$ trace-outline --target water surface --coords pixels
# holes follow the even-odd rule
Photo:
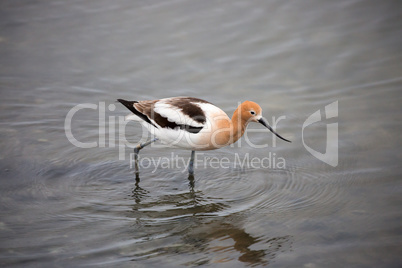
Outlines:
[[[2,1],[0,5],[0,125],[0,264],[5,267],[69,267],[92,266],[109,267],[192,266],[233,267],[256,266],[283,267],[401,267],[401,234],[401,123],[402,51],[400,5],[395,1],[213,1],[77,1]],[[199,161],[194,178],[188,178],[183,165],[174,165],[177,158],[186,162],[191,152],[155,146],[141,151],[142,159],[164,158],[168,167],[163,168],[144,160],[137,183],[130,164],[131,146],[147,138],[139,124],[131,123],[122,126],[120,119],[129,112],[114,101],[118,98],[134,100],[152,99],[183,95],[198,97],[214,103],[230,115],[241,101],[252,100],[260,104],[268,121],[284,116],[276,128],[281,135],[292,140],[291,144],[276,139],[261,126],[250,125],[246,136],[234,146],[197,154]],[[321,161],[308,152],[303,143],[324,154],[326,146],[327,124],[338,123],[338,164],[334,167]],[[95,109],[81,109],[74,115],[71,127],[74,138],[83,143],[98,142],[94,148],[77,148],[66,138],[65,117],[74,106],[85,103],[95,105]],[[325,119],[324,106],[338,101],[338,116],[305,127],[302,138],[303,123],[318,109]],[[251,166],[252,159],[271,158],[270,167]],[[224,167],[215,168],[207,158],[228,159]],[[245,161],[245,166],[239,166],[236,157]],[[99,120],[104,116],[106,120],[104,127]]]

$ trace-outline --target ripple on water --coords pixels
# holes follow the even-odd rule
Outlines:
[[[187,173],[177,169],[158,169],[153,173],[154,167],[142,168],[140,175],[142,181],[136,182],[133,172],[124,161],[108,161],[93,163],[62,163],[57,161],[41,169],[35,174],[31,188],[22,190],[15,189],[15,196],[21,195],[32,200],[30,206],[34,211],[40,208],[43,214],[36,216],[42,220],[65,220],[78,226],[84,222],[100,222],[104,220],[121,224],[134,223],[162,228],[168,236],[169,230],[164,228],[172,223],[194,219],[195,215],[204,218],[224,217],[241,213],[269,213],[276,214],[291,213],[297,210],[306,209],[319,211],[324,206],[339,199],[340,190],[337,183],[323,172],[312,173],[307,165],[288,165],[287,170],[275,169],[222,169],[200,168],[196,170],[195,179],[189,180]]]
[[[174,170],[159,170],[153,174],[147,173],[147,169],[142,171],[143,180],[134,187],[130,197],[136,201],[132,208],[132,217],[140,218],[144,221],[159,223],[172,221],[196,215],[211,216],[211,217],[232,215],[241,212],[256,212],[260,211],[276,213],[284,213],[315,206],[318,211],[321,206],[335,201],[340,192],[338,187],[325,173],[313,174],[306,168],[294,166],[287,170],[275,170],[251,169],[244,170],[226,169],[201,169],[196,173],[194,182],[195,188],[190,187],[192,182],[187,179],[187,174]]]
[[[124,161],[106,161],[93,163],[61,162],[57,161],[39,169],[36,175],[30,191],[30,197],[36,200],[30,206],[34,212],[42,211],[37,216],[37,227],[49,226],[61,233],[68,235],[76,248],[89,255],[100,255],[112,252],[117,256],[131,256],[135,259],[146,259],[156,255],[170,254],[172,250],[186,251],[185,246],[193,245],[193,240],[211,241],[219,246],[222,239],[248,236],[242,226],[230,226],[231,221],[221,220],[251,213],[270,213],[281,214],[306,208],[319,210],[321,206],[336,200],[339,189],[324,172],[312,173],[308,166],[290,165],[287,170],[263,169],[221,169],[197,168],[194,180],[188,179],[188,174],[177,169],[158,169],[153,173],[153,166],[141,169],[141,181],[136,183],[133,172]],[[252,239],[251,243],[259,244],[276,243],[264,241],[269,237],[262,237],[262,241]],[[259,250],[252,250],[242,257],[251,259]],[[101,241],[111,241],[108,246],[102,246]],[[287,245],[288,238],[283,238],[280,243]],[[80,245],[92,245],[92,249],[84,248]],[[216,256],[226,255],[217,250]],[[144,251],[138,250],[139,245],[144,246]],[[44,231],[37,230],[38,235],[43,235]],[[205,232],[209,234],[209,238],[204,237]],[[171,240],[179,242],[172,245]],[[133,257],[131,252],[137,252]],[[197,241],[193,246],[198,247]],[[233,251],[233,255],[239,254]]]
[[[152,166],[141,170],[141,181],[136,183],[134,174],[124,161],[107,161],[96,163],[67,163],[67,166],[56,163],[39,171],[32,186],[32,195],[40,196],[46,199],[63,200],[70,204],[63,207],[69,211],[58,211],[61,217],[69,217],[74,214],[84,217],[103,217],[102,213],[107,212],[116,218],[139,219],[150,224],[160,224],[198,215],[210,217],[226,216],[242,212],[286,213],[305,208],[314,207],[318,210],[323,206],[336,200],[340,192],[338,184],[324,172],[316,172],[312,173],[310,167],[303,165],[290,165],[286,170],[276,169],[222,169],[199,168],[196,172],[194,179],[189,180],[187,173],[180,170],[170,169],[157,169],[155,173]],[[85,212],[85,216],[79,212]]]
[[[200,191],[208,192],[209,195],[220,197],[220,201],[227,205],[227,209],[217,212],[221,216],[241,212],[257,212],[262,209],[265,212],[280,213],[313,206],[321,206],[334,201],[340,192],[336,184],[323,174],[313,174],[307,170],[293,166],[292,170],[271,170],[267,171],[262,169],[251,169],[237,173],[233,170],[214,176],[208,175],[209,178],[199,179],[197,186]]]

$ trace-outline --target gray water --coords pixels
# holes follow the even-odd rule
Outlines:
[[[402,195],[401,175],[402,63],[401,6],[398,1],[126,1],[73,0],[67,1],[27,1],[3,0],[0,4],[0,125],[0,263],[2,267],[166,267],[189,266],[233,267],[256,266],[285,267],[400,267],[402,263]],[[156,99],[171,96],[194,96],[210,101],[231,115],[240,101],[249,100],[259,102],[268,121],[285,116],[276,127],[276,131],[293,142],[273,141],[273,135],[256,124],[249,126],[247,135],[234,146],[197,154],[200,160],[195,170],[194,179],[189,179],[184,166],[160,167],[151,162],[142,162],[140,180],[136,182],[130,159],[131,147],[147,137],[138,123],[122,124],[119,120],[129,111],[114,101],[118,98],[132,100]],[[338,163],[332,166],[314,157],[304,144],[323,154],[326,150],[327,124],[338,123]],[[142,159],[164,158],[167,164],[176,163],[174,156],[186,162],[191,152],[156,145],[141,151]],[[97,142],[96,148],[81,148],[74,145],[66,137],[65,120],[71,108],[84,103],[95,105],[95,109],[80,109],[72,119],[71,132],[77,140],[84,143]],[[269,156],[284,164],[267,167],[249,165],[253,158],[262,159]],[[325,106],[338,101],[338,117],[325,119]],[[323,120],[305,128],[302,138],[303,123],[319,109]],[[217,167],[208,162],[207,158],[229,159],[226,167]],[[246,158],[245,166],[238,167],[235,157]],[[104,115],[106,119],[104,134],[99,121]],[[265,143],[268,147],[254,148]]]

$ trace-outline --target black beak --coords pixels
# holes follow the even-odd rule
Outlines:
[[[257,121],[259,122],[266,127],[273,133],[278,137],[283,140],[288,142],[292,142],[291,141],[284,138],[274,131],[268,124],[265,120],[266,119],[262,118]]]

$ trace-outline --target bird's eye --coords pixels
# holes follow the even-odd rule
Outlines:
[[[254,111],[250,111],[251,114],[254,115],[255,115],[255,112]]]

